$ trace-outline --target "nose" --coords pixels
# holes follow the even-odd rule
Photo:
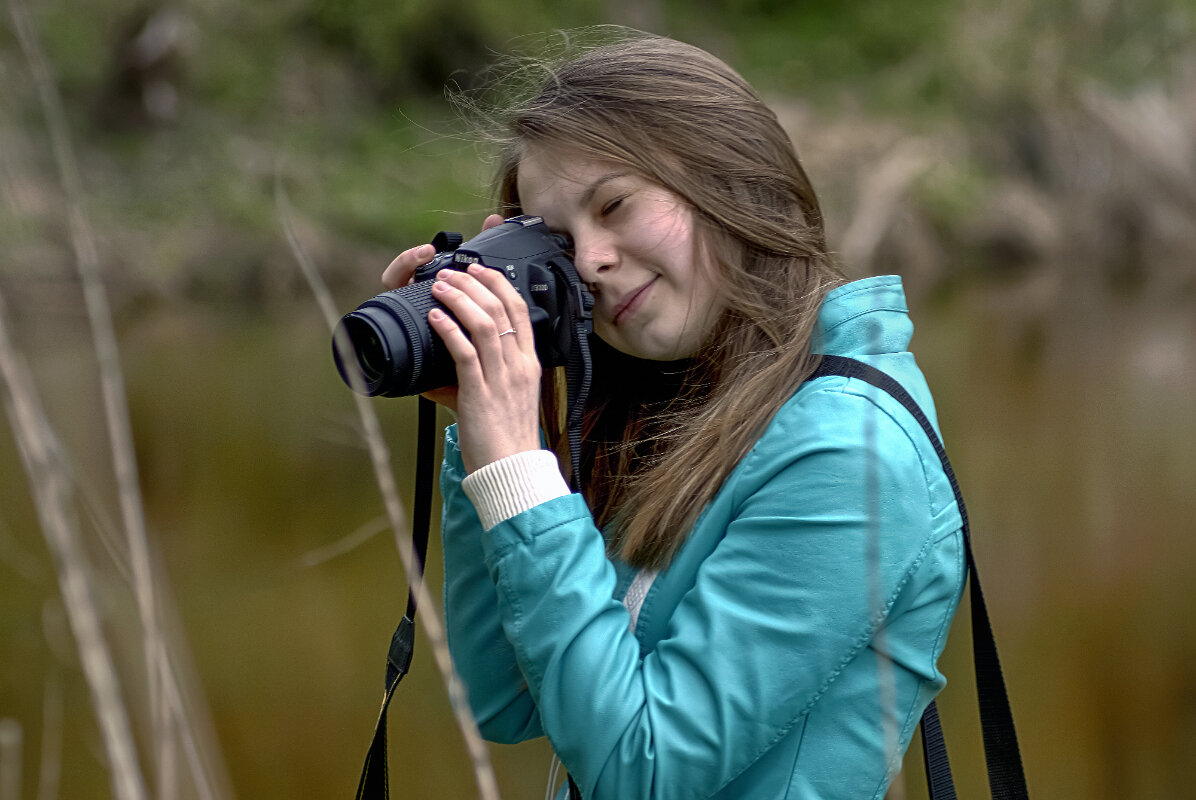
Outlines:
[[[579,275],[583,280],[592,285],[596,284],[612,270],[616,268],[618,263],[617,251],[610,236],[597,232],[578,232],[574,238],[574,263]]]

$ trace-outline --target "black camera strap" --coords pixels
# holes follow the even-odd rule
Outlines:
[[[593,366],[589,345],[589,339],[593,329],[592,314],[594,298],[581,282],[571,263],[567,267],[555,264],[556,269],[563,274],[569,287],[570,319],[573,326],[570,356],[566,364],[567,404],[566,429],[571,459],[571,472],[569,484],[574,492],[580,491],[580,457],[582,418],[586,407],[591,386]]]
[[[840,356],[823,355],[820,366],[808,379],[835,376],[860,379],[886,392],[906,408],[922,428],[933,446],[951,486],[960,512],[966,564],[969,574],[974,661],[984,747],[991,794],[994,800],[1027,800],[1028,794],[1011,709],[997,653],[996,645],[971,547],[969,522],[962,494],[942,442],[922,410],[904,388],[888,374],[858,360]],[[920,723],[929,797],[933,800],[957,800],[943,731],[936,704],[933,700],[926,709]],[[580,791],[570,777],[569,794],[570,800],[583,800]]]
[[[971,596],[971,615],[976,684],[990,790],[994,800],[1023,800],[1029,797],[1011,710],[994,638],[971,546],[970,527],[961,491],[942,443],[923,411],[901,385],[889,375],[855,359],[824,354],[822,362],[810,379],[835,376],[861,379],[886,392],[903,405],[923,429],[939,457],[959,507]],[[409,670],[412,657],[418,586],[422,580],[430,527],[436,429],[435,404],[421,397],[419,403],[415,501],[413,511],[413,544],[415,573],[409,592],[407,609],[394,634],[388,651],[384,697],[357,790],[356,800],[389,800],[387,757],[386,712],[397,685]],[[937,705],[932,701],[921,719],[921,729],[930,800],[955,800],[956,794]],[[588,331],[579,321],[577,329],[583,355],[575,373],[567,369],[569,391],[568,432],[573,463],[573,484],[577,482],[581,416],[590,382]],[[580,799],[580,793],[570,776],[569,796]]]
[[[418,400],[418,422],[415,493],[412,516],[412,541],[414,573],[411,577],[406,611],[392,637],[387,658],[384,694],[373,737],[365,760],[355,800],[389,800],[389,788],[387,758],[387,708],[398,684],[409,670],[414,647],[414,624],[419,586],[422,582],[430,528],[433,482],[435,441],[437,432],[435,403],[421,396]]]
[[[961,491],[941,441],[925,414],[904,388],[888,374],[857,360],[841,356],[823,355],[821,365],[810,378],[838,376],[863,380],[887,393],[904,406],[920,425],[933,446],[951,486],[960,512],[971,599],[971,617],[976,684],[987,770],[991,794],[994,800],[1023,800],[1028,794],[1010,705],[997,653],[995,640],[972,551],[968,518]],[[955,800],[956,795],[945,742],[936,704],[932,701],[922,717],[923,750],[930,800]]]
[[[418,424],[415,487],[412,521],[413,567],[406,611],[394,633],[388,650],[384,693],[374,732],[359,781],[355,800],[389,800],[387,727],[387,708],[400,681],[409,670],[414,648],[414,624],[419,586],[423,579],[431,520],[436,436],[437,432],[435,403],[421,396],[418,400]],[[592,362],[589,347],[589,338],[592,328],[593,297],[575,281],[574,294],[570,296],[572,330],[571,353],[566,365],[567,401],[566,422],[572,465],[571,486],[575,491],[578,487],[581,423],[592,380]]]

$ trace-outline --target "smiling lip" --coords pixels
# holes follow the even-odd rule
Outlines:
[[[637,310],[646,296],[647,292],[660,276],[657,275],[629,293],[617,304],[612,315],[613,324],[617,325]]]

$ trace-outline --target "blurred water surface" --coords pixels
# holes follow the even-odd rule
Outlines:
[[[1024,295],[1007,287],[976,287],[915,302],[915,351],[935,390],[938,413],[972,516],[976,548],[1012,694],[1031,784],[1042,797],[1170,798],[1187,792],[1186,766],[1196,760],[1196,626],[1191,616],[1196,418],[1191,300],[1083,300],[1040,319],[1027,313]],[[332,368],[326,332],[312,305],[266,308],[160,307],[125,322],[121,335],[147,513],[156,554],[177,608],[176,640],[191,657],[232,791],[239,797],[336,797],[352,792],[377,710],[386,647],[406,597],[392,536],[381,532],[345,554],[314,564],[322,548],[378,522],[383,513],[348,394]],[[46,687],[64,691],[61,797],[102,796],[107,784],[100,744],[8,430],[0,438],[3,494],[0,571],[0,711],[25,727],[25,792],[37,785]],[[392,783],[404,797],[473,796],[473,778],[425,642],[419,642],[414,670],[396,695],[391,717]],[[21,318],[40,387],[93,497],[109,496],[105,442],[86,337],[74,316]],[[981,794],[983,783],[970,670],[969,634],[961,614],[943,662],[951,683],[941,701],[963,794]],[[104,548],[95,548],[100,595],[136,711],[139,663],[133,608]],[[549,754],[543,743],[492,748],[505,797],[531,797],[544,790]],[[405,493],[411,489],[413,402],[376,400]],[[917,797],[921,764],[913,757],[908,786]],[[97,500],[90,507],[103,517],[114,513]],[[438,583],[439,557],[433,549],[431,570]]]

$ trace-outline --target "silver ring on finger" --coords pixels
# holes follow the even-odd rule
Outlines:
[[[498,335],[500,338],[503,336],[516,333],[516,329],[512,328],[508,328],[508,329],[499,333]]]

